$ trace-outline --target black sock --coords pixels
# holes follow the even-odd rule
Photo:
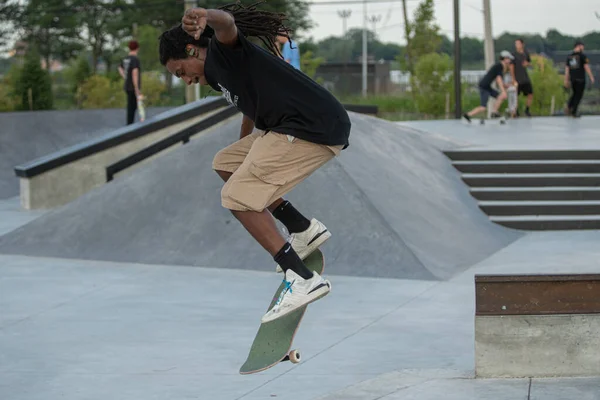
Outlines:
[[[299,211],[295,209],[289,201],[284,201],[273,211],[272,215],[277,219],[284,224],[287,229],[289,233],[297,233],[302,232],[308,229],[310,225],[310,221],[302,215]]]
[[[286,243],[274,257],[274,261],[281,267],[284,272],[290,269],[297,273],[300,276],[305,279],[309,279],[313,276],[313,272],[307,268],[292,247],[290,243]]]

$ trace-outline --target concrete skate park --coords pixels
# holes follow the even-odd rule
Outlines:
[[[446,120],[395,123],[378,118],[374,109],[347,105],[353,124],[349,148],[286,196],[304,215],[324,221],[333,236],[322,248],[332,293],[309,307],[292,346],[302,352],[302,363],[285,362],[255,375],[238,374],[269,302],[281,279],[272,259],[220,203],[221,179],[210,169],[215,152],[238,138],[241,116],[221,98],[209,98],[180,107],[150,110],[147,121],[123,127],[123,110],[14,113],[0,115],[0,398],[9,400],[202,399],[371,400],[452,399],[600,399],[600,117],[545,117],[511,120],[505,125]]]

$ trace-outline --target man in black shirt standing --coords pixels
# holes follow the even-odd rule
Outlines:
[[[589,60],[583,52],[584,48],[584,43],[578,40],[575,44],[573,53],[568,56],[566,60],[564,84],[566,88],[572,87],[572,94],[568,102],[567,110],[567,114],[578,118],[577,110],[580,102],[583,96],[586,84],[586,79],[585,75],[587,71],[591,84],[594,85],[594,78],[589,65]]]
[[[128,45],[130,51],[127,57],[122,60],[118,68],[120,74],[124,80],[124,91],[126,92],[127,104],[127,125],[132,124],[133,123],[138,100],[142,98],[141,87],[141,64],[139,59],[137,56],[139,48],[139,45],[137,41],[131,40]]]
[[[517,95],[524,94],[527,98],[526,103],[525,114],[531,118],[530,109],[533,99],[533,89],[531,81],[528,75],[527,69],[531,64],[531,59],[529,54],[524,47],[524,43],[522,39],[516,39],[515,44],[516,51],[514,54],[514,59],[510,66],[511,74],[514,82],[518,83]]]
[[[500,115],[498,111],[503,101],[508,97],[504,86],[503,75],[504,71],[508,69],[508,67],[514,58],[511,53],[505,50],[500,53],[500,60],[491,67],[480,81],[479,83],[480,101],[480,105],[476,107],[468,113],[464,113],[463,116],[468,122],[471,122],[471,118],[479,113],[487,110],[487,104],[490,97],[496,98],[496,100],[492,114],[492,118],[500,118]],[[502,92],[500,93],[491,87],[491,84],[495,81]]]
[[[187,10],[180,25],[163,33],[160,38],[160,61],[173,74],[189,84],[200,83],[221,92],[227,101],[243,114],[239,140],[218,152],[213,161],[213,168],[225,182],[221,192],[221,204],[230,210],[251,235],[269,252],[285,275],[286,287],[272,309],[263,316],[262,321],[269,322],[328,294],[331,287],[330,282],[306,267],[302,260],[323,243],[330,235],[326,227],[315,219],[309,220],[282,197],[316,170],[336,156],[347,146],[351,125],[346,109],[328,91],[282,59],[276,43],[278,34],[290,37],[281,14],[257,10],[255,5],[248,8],[238,3],[216,9],[195,8]],[[278,231],[273,216],[282,222],[291,234],[289,243]],[[249,41],[248,36],[258,37],[266,46],[268,51]]]

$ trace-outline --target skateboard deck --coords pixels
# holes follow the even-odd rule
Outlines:
[[[513,116],[516,112],[518,104],[517,88],[513,86],[507,89],[508,103],[508,110],[511,116]]]
[[[503,116],[496,118],[492,118],[488,119],[489,123],[493,123],[506,124],[506,120],[505,116]],[[480,118],[480,124],[483,125],[486,123],[486,119],[482,118],[481,120]]]
[[[145,109],[144,98],[142,97],[137,100],[138,111],[140,119],[140,122],[143,122],[145,120],[146,114]]]
[[[273,321],[261,324],[250,349],[247,359],[240,369],[240,374],[250,374],[260,372],[274,366],[283,361],[289,361],[296,363],[300,361],[300,354],[298,350],[294,350],[290,351],[295,335],[306,310],[307,306],[304,306],[286,315]],[[322,252],[318,248],[303,261],[307,268],[320,274],[322,274],[324,267],[324,257]],[[267,311],[272,308],[284,286],[283,282],[276,291]]]

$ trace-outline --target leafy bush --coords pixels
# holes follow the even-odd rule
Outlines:
[[[565,91],[563,85],[564,79],[559,73],[552,61],[541,56],[532,56],[532,63],[533,70],[528,73],[530,77],[534,91],[533,100],[531,111],[535,115],[550,115],[552,98],[555,97],[555,110],[561,109],[567,99],[568,95]],[[521,97],[520,104],[525,101],[524,97]]]
[[[309,50],[301,54],[301,68],[304,73],[311,78],[315,80],[315,75],[318,68],[324,61],[324,57],[315,57],[312,51]]]
[[[113,82],[107,77],[99,75],[93,75],[80,85],[76,96],[78,101],[82,108],[87,109],[118,108],[125,108],[126,100],[125,95],[122,89],[122,84],[117,82]]]
[[[450,94],[450,100],[453,101],[453,83],[452,62],[449,56],[445,54],[433,53],[428,54],[420,57],[415,67],[414,84],[416,103],[419,112],[435,116],[441,116],[445,114],[446,110],[446,97]]]
[[[87,109],[110,108],[124,108],[126,104],[126,95],[123,89],[123,80],[112,80],[111,77],[100,75],[93,75],[82,84],[80,86],[76,97],[82,108]],[[145,97],[145,107],[161,105],[161,97],[166,90],[166,85],[161,81],[161,72],[142,72],[142,92]]]
[[[146,107],[151,106],[158,106],[162,105],[161,98],[162,96],[167,90],[166,84],[162,81],[161,77],[162,73],[158,71],[153,71],[149,72],[142,72],[142,92],[145,98],[144,103]]]

